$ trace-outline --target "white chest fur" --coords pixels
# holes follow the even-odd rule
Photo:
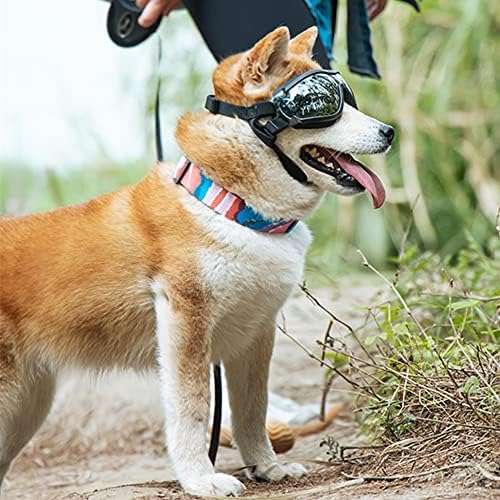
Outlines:
[[[203,281],[208,287],[214,300],[211,314],[214,330],[212,345],[213,358],[217,360],[231,355],[244,348],[261,332],[273,324],[277,313],[295,286],[302,278],[304,256],[311,239],[309,231],[303,223],[299,223],[291,233],[282,235],[278,234],[261,233],[244,227],[214,212],[189,195],[184,200],[191,211],[218,243],[217,247],[205,248],[200,251],[199,258]]]

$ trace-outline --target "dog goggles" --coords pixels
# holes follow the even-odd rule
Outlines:
[[[338,71],[319,69],[306,72],[290,80],[275,90],[271,99],[251,106],[239,106],[219,101],[212,95],[208,96],[205,107],[213,113],[232,117],[236,117],[249,121],[271,115],[271,120],[266,123],[268,131],[275,134],[288,127],[301,128],[317,128],[330,126],[341,116],[345,101],[357,109],[356,100],[351,89]]]
[[[227,103],[217,99],[212,95],[208,96],[205,105],[206,109],[215,114],[220,114],[230,117],[235,117],[248,121],[253,131],[264,143],[275,151],[286,170],[293,177],[300,182],[307,182],[307,177],[301,169],[277,147],[275,143],[278,133],[289,127],[298,128],[321,128],[330,126],[341,117],[345,101],[352,106],[357,108],[356,100],[351,89],[338,71],[319,69],[306,72],[290,80],[275,90],[270,100],[259,102],[251,106],[240,106]],[[260,122],[263,117],[269,117],[268,122]]]
[[[289,119],[291,126],[299,128],[313,128],[332,125],[341,115],[345,101],[352,106],[357,107],[355,99],[352,91],[339,72],[324,70],[314,70],[298,76],[277,89],[274,93],[271,101],[282,115]]]

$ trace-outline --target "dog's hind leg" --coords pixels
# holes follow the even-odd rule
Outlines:
[[[45,419],[52,403],[55,386],[54,377],[46,371],[24,369],[24,367],[16,357],[12,345],[7,341],[5,332],[0,331],[0,494],[2,487],[2,482],[13,460],[36,432]],[[2,325],[0,320],[0,330]]]
[[[233,435],[245,465],[251,466],[249,475],[263,480],[280,480],[286,477],[299,478],[307,472],[301,464],[279,464],[273,450],[266,431],[266,419],[268,395],[268,381],[269,367],[274,341],[275,320],[265,325],[261,334],[248,349],[236,357],[226,361],[224,365],[228,388],[232,417],[232,425]]]

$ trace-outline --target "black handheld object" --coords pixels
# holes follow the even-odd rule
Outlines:
[[[133,47],[143,41],[156,31],[161,21],[161,16],[150,28],[144,28],[138,24],[138,20],[141,14],[142,10],[137,6],[133,0],[111,0],[111,5],[108,12],[107,21],[107,31],[112,41],[120,47]]]

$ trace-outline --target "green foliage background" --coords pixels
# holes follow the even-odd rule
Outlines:
[[[388,257],[396,255],[410,210],[415,201],[413,239],[423,248],[454,255],[463,246],[467,234],[482,245],[492,230],[500,199],[500,167],[497,160],[500,146],[500,3],[482,0],[438,1],[424,0],[420,16],[397,2],[390,2],[387,11],[372,24],[375,53],[383,78],[382,82],[371,81],[349,74],[344,64],[344,22],[341,15],[335,50],[336,63],[351,82],[363,111],[395,126],[397,135],[394,147],[386,157],[364,158],[385,180],[389,201],[380,211],[374,211],[366,195],[350,200],[329,195],[310,223],[316,239],[309,256],[309,266],[339,272],[351,269],[352,262],[360,263],[353,247],[359,247],[376,266],[388,265]],[[152,147],[141,163],[126,165],[111,165],[104,157],[87,166],[61,173],[41,172],[28,165],[0,164],[0,212],[5,213],[26,213],[84,200],[140,178],[146,171],[152,159]],[[169,83],[162,99],[168,106],[167,129],[171,132],[176,118],[181,111],[198,109],[210,87],[210,65],[205,64],[208,56],[200,38],[195,43],[195,50],[178,42],[179,36],[189,30],[195,35],[195,28],[184,13],[175,13],[164,25],[164,46],[177,48],[165,55],[162,72],[165,81]],[[178,153],[170,138],[166,142],[169,159],[174,161]],[[149,92],[153,102],[155,75],[153,70]],[[145,113],[146,123],[151,123],[151,106]]]
[[[383,78],[382,83],[356,77],[350,78],[363,110],[396,127],[397,137],[391,152],[386,156],[365,160],[384,176],[389,195],[389,202],[379,213],[371,210],[367,198],[347,202],[330,197],[311,223],[317,238],[310,259],[320,262],[339,260],[338,256],[354,254],[348,249],[352,245],[360,247],[370,260],[378,265],[399,246],[411,205],[418,199],[414,213],[415,225],[412,235],[422,247],[446,254],[455,253],[464,245],[467,231],[480,243],[484,243],[491,231],[500,199],[500,165],[498,158],[500,141],[500,4],[481,0],[439,1],[424,0],[422,4],[422,14],[417,15],[394,1],[373,25],[375,53]]]

